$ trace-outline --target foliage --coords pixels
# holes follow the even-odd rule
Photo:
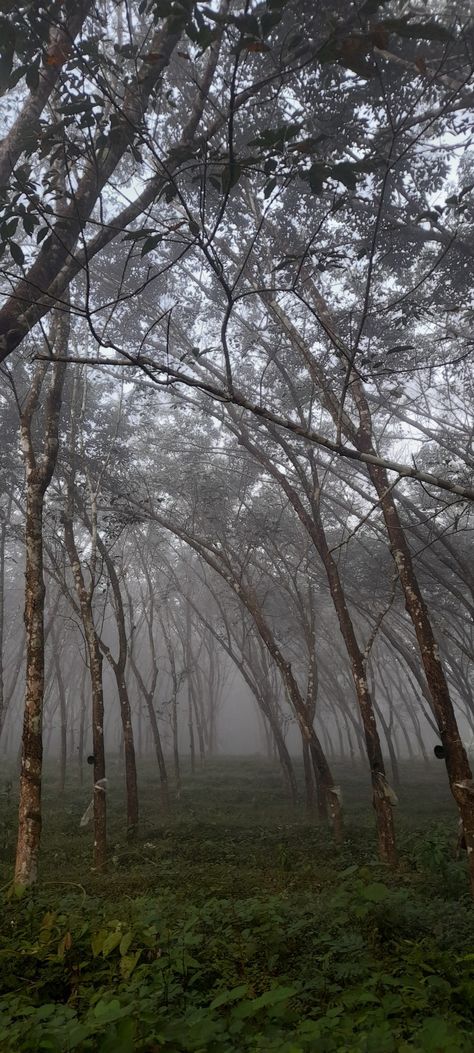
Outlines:
[[[399,875],[388,875],[378,863],[356,816],[343,849],[337,854],[325,830],[283,808],[275,770],[249,761],[214,764],[193,780],[185,778],[183,797],[171,816],[157,824],[151,806],[155,792],[151,780],[146,784],[147,830],[136,846],[115,848],[106,878],[88,878],[81,856],[81,834],[77,833],[77,851],[83,873],[71,869],[63,875],[85,882],[60,896],[47,880],[40,892],[18,898],[9,888],[0,927],[0,1048],[6,1053],[93,1051],[100,1053],[231,1053],[341,1053],[349,1050],[359,1053],[468,1053],[473,1044],[474,914],[468,901],[459,900],[464,878],[459,864],[449,864],[449,829],[440,823],[421,834],[405,825],[406,862]],[[71,818],[57,816],[49,850],[56,878],[59,861],[71,857]],[[451,882],[437,892],[440,865],[452,866]],[[144,893],[130,897],[141,874]],[[361,799],[364,783],[353,778]]]

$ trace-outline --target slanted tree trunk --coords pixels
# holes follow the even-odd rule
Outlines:
[[[457,804],[465,833],[472,894],[474,895],[474,784],[467,754],[461,739],[453,706],[431,623],[414,568],[411,552],[398,512],[385,468],[369,464],[368,471],[379,498],[390,542],[391,553],[396,565],[405,598],[405,606],[414,626],[422,662],[443,747],[451,792]],[[361,381],[355,377],[351,389],[359,414],[358,448],[365,452],[374,453],[370,410]]]
[[[337,565],[329,548],[320,513],[319,502],[315,495],[319,486],[315,463],[312,464],[313,478],[312,492],[309,496],[311,507],[310,514],[286,475],[274,464],[271,458],[251,441],[247,432],[239,423],[239,440],[276,480],[289,499],[298,517],[310,536],[321,559],[327,578],[330,592],[337,616],[341,633],[349,659],[355,692],[363,724],[367,755],[371,775],[373,802],[376,818],[379,854],[381,859],[391,865],[396,864],[395,836],[391,795],[386,779],[383,759],[374,711],[367,680],[363,656],[359,646],[345,596]],[[269,431],[282,447],[292,464],[296,460],[287,442],[270,427]],[[230,409],[231,416],[235,417]]]

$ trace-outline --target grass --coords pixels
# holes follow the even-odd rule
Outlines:
[[[91,830],[78,828],[80,817],[88,803],[90,788],[71,780],[63,799],[58,798],[54,768],[46,769],[40,888],[17,901],[9,888],[14,850],[16,801],[10,791],[4,796],[0,832],[0,882],[5,886],[0,953],[0,1048],[3,1053],[27,1051],[125,1053],[346,1053],[459,1053],[474,1051],[474,912],[469,899],[465,861],[453,859],[457,820],[441,766],[404,765],[397,819],[400,867],[392,873],[377,862],[369,786],[363,770],[344,768],[337,772],[346,803],[346,839],[337,850],[327,829],[304,811],[287,805],[277,767],[255,758],[224,758],[209,763],[193,777],[185,769],[182,794],[166,816],[161,813],[158,781],[152,764],[141,764],[141,823],[138,839],[130,845],[124,839],[123,773],[112,759],[109,772],[109,866],[105,876],[91,871]]]

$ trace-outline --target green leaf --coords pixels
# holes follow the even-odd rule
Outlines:
[[[364,899],[374,903],[380,903],[390,898],[391,894],[389,888],[380,882],[374,882],[367,885],[362,889],[361,894]]]
[[[133,935],[130,930],[124,934],[121,939],[119,949],[121,955],[126,955],[133,939]]]
[[[313,193],[319,193],[322,191],[324,182],[328,175],[328,167],[320,162],[315,162],[311,167],[309,171],[309,184]]]
[[[266,198],[270,197],[277,184],[276,178],[271,178],[273,179],[269,180],[264,189],[264,197]]]
[[[247,993],[249,989],[248,984],[242,984],[231,989],[227,989],[223,991],[217,996],[214,999],[210,1004],[210,1009],[212,1010],[231,1003],[244,997]]]
[[[101,930],[96,933],[92,933],[91,940],[92,953],[94,957],[97,957],[102,951],[107,934],[106,930]]]
[[[12,258],[17,265],[22,265],[24,262],[24,254],[22,249],[19,244],[13,241],[9,241],[9,247]]]
[[[163,239],[163,234],[156,234],[149,237],[147,237],[143,244],[141,252],[142,257],[146,254],[154,249]]]
[[[118,947],[121,941],[122,935],[121,930],[110,933],[103,942],[102,953],[104,957],[107,957],[112,951]]]
[[[331,173],[331,177],[341,182],[350,190],[355,190],[357,185],[357,179],[353,167],[350,162],[343,162],[333,166]]]
[[[25,77],[27,86],[32,93],[37,90],[39,83],[39,69],[37,65],[33,65],[28,67]]]
[[[119,1019],[129,1014],[129,1007],[122,1007],[118,999],[114,998],[109,1000],[100,999],[95,1006],[93,1012],[94,1017],[102,1024],[106,1024]]]
[[[142,952],[140,949],[130,955],[123,954],[120,963],[120,971],[123,979],[128,980],[132,974],[140,958]]]
[[[225,194],[238,182],[242,173],[241,165],[237,162],[233,162],[224,172],[222,178],[222,187]]]

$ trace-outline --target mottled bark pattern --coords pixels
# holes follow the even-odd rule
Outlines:
[[[25,529],[26,541],[25,607],[24,616],[26,631],[26,685],[23,727],[18,836],[15,870],[15,882],[26,886],[34,883],[37,877],[41,829],[42,727],[44,691],[44,598],[42,524],[43,487],[31,484],[27,489],[27,500]]]

